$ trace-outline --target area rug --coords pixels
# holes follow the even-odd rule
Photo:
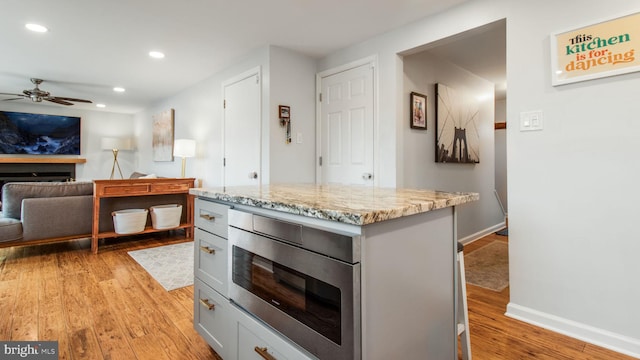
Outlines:
[[[474,251],[464,255],[466,283],[499,292],[505,289],[509,285],[508,258],[508,244],[501,241],[495,241]]]
[[[193,269],[194,261],[194,242],[181,243],[133,251],[127,253],[137,262],[159,283],[168,291],[183,287],[188,286],[193,284],[194,273]]]

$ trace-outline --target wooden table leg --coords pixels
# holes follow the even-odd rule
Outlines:
[[[91,244],[91,250],[93,254],[98,254],[98,240],[99,226],[100,198],[96,196],[95,186],[94,186],[93,209],[92,233]]]

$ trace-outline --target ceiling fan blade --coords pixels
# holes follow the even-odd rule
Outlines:
[[[68,101],[79,102],[88,103],[92,103],[92,101],[83,99],[72,98],[66,97],[53,97],[51,98],[61,100]]]
[[[6,99],[7,100],[16,100],[22,98],[32,99],[35,102],[40,102],[43,100],[63,105],[75,105],[71,102],[92,103],[92,101],[83,99],[72,98],[68,97],[59,97],[51,96],[49,92],[39,89],[38,85],[44,81],[40,79],[32,78],[31,81],[35,84],[35,88],[31,90],[23,90],[23,94],[4,93],[0,93],[0,95],[7,95],[21,98],[16,98]]]
[[[21,98],[14,98],[4,99],[1,101],[6,101],[17,100],[21,100],[25,98],[23,97],[19,97]]]
[[[56,103],[64,105],[73,105],[75,104],[59,99],[61,98],[47,98],[43,100],[45,100]]]

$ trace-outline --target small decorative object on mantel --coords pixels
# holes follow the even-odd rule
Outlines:
[[[174,109],[170,109],[154,115],[153,116],[153,138],[152,143],[153,157],[153,161],[173,161],[174,128]]]
[[[427,109],[426,96],[415,92],[411,92],[410,97],[410,127],[414,129],[418,129],[427,130],[426,111]]]
[[[286,127],[286,138],[285,142],[288,144],[291,143],[291,134],[290,113],[290,108],[289,106],[279,105],[279,114],[280,124],[281,126]]]
[[[640,60],[636,51],[640,46],[640,11],[632,14],[561,32],[551,34],[551,73],[553,86],[640,71]]]
[[[436,162],[449,163],[479,163],[479,154],[480,142],[477,123],[478,123],[479,109],[477,101],[469,94],[463,92],[459,92],[454,89],[442,84],[436,84],[436,127],[435,131],[436,135]]]

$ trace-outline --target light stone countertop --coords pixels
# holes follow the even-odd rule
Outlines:
[[[427,190],[365,187],[361,186],[298,184],[272,184],[260,186],[241,186],[222,188],[191,188],[189,194],[221,201],[280,211],[304,216],[356,225],[364,225],[463,204],[479,200],[479,193],[456,193]]]

